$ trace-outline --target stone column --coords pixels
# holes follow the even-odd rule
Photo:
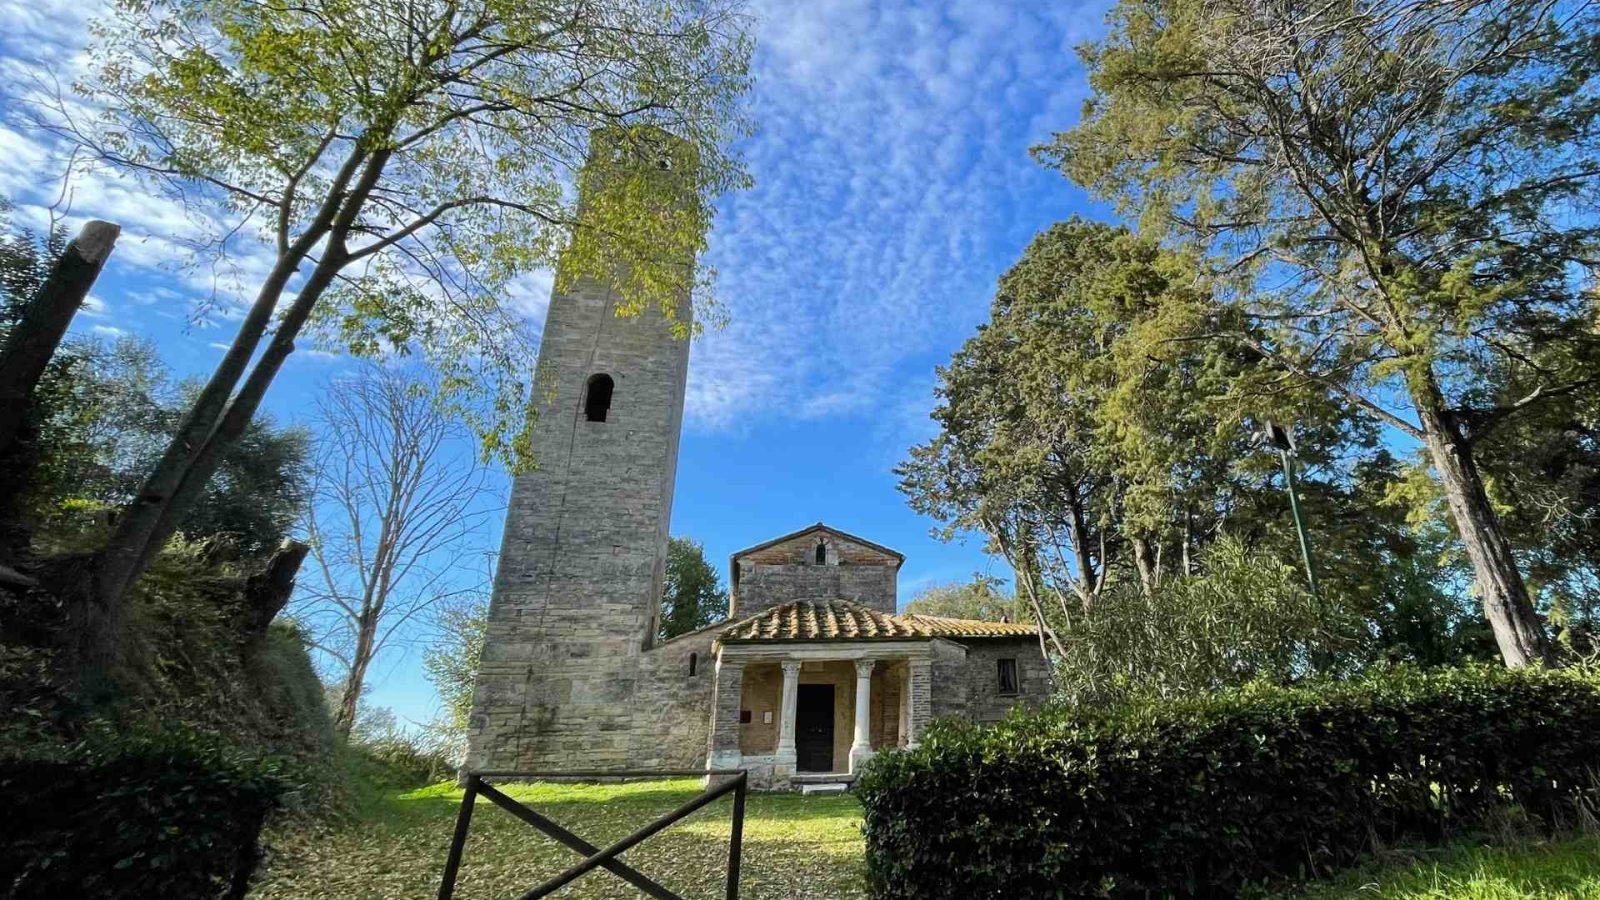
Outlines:
[[[774,782],[786,782],[796,772],[797,756],[795,739],[796,731],[795,724],[797,704],[798,680],[802,664],[800,660],[788,660],[780,662],[782,677],[779,728],[774,764]],[[782,784],[774,784],[775,788],[781,789]]]
[[[909,696],[908,735],[907,748],[914,748],[918,746],[923,731],[931,719],[931,668],[932,664],[930,660],[909,660]]]
[[[855,661],[856,677],[854,737],[849,753],[850,772],[856,773],[872,754],[870,743],[870,711],[871,677],[875,664],[874,660],[863,659]]]
[[[730,769],[739,768],[742,760],[739,730],[744,666],[742,662],[732,662],[719,657],[716,667],[713,708],[707,767],[714,769]]]
[[[909,662],[902,667],[898,709],[897,736],[897,746],[902,748],[907,746],[910,740],[909,724],[910,720],[911,686]]]

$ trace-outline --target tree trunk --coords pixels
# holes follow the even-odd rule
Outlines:
[[[165,456],[147,484],[159,479],[158,491],[141,492],[125,519],[138,512],[138,527],[120,528],[98,573],[98,586],[103,602],[113,606],[144,571],[175,531],[182,516],[197,499],[221,461],[221,457],[246,430],[273,379],[294,348],[294,342],[319,299],[349,259],[345,241],[354,222],[393,152],[383,149],[368,156],[360,180],[343,201],[332,208],[336,213],[327,232],[327,244],[317,265],[278,324],[275,333],[233,400],[215,408],[209,428],[187,427],[183,435],[183,458],[168,469]],[[280,296],[295,268],[284,271],[283,258],[262,293],[270,289]],[[179,445],[178,440],[167,450],[170,457]],[[230,359],[239,348],[238,341],[229,352]],[[309,253],[309,245],[295,263]],[[236,384],[242,368],[232,378]],[[267,313],[276,308],[275,298]]]
[[[348,738],[356,721],[366,671],[372,657],[377,623],[377,616],[364,616],[360,623],[356,646],[351,658],[352,665],[341,690],[339,701],[334,717],[333,724],[336,731],[340,736]]]
[[[0,354],[0,455],[5,454],[27,415],[34,390],[109,256],[120,233],[120,226],[96,220],[87,223],[53,264],[45,280],[28,304]]]
[[[1140,580],[1142,593],[1148,597],[1155,591],[1159,581],[1159,561],[1157,552],[1152,550],[1150,539],[1141,536],[1133,538],[1130,542],[1132,547],[1135,565]]]
[[[277,373],[294,349],[294,341],[320,296],[332,281],[342,263],[326,257],[323,262],[303,286],[256,365],[220,418],[214,431],[192,455],[188,468],[149,528],[143,546],[129,560],[124,589],[141,576],[176,531],[184,513],[197,501],[227,452],[243,435]]]
[[[352,221],[356,212],[346,209],[345,187],[369,156],[358,148],[343,162],[328,189],[315,216],[294,243],[280,245],[278,258],[263,282],[230,347],[191,406],[162,455],[120,517],[114,534],[92,565],[92,601],[104,606],[114,619],[124,595],[171,533],[159,534],[163,521],[173,519],[170,507],[199,455],[216,431],[237,385],[245,374],[271,322],[284,291],[302,263],[331,231],[336,217]]]
[[[247,604],[247,621],[243,623],[241,630],[247,642],[255,642],[265,635],[270,624],[287,603],[293,592],[296,576],[310,548],[307,543],[286,539],[273,554],[262,571],[253,575],[248,579],[243,593]]]
[[[1473,568],[1478,592],[1504,661],[1509,668],[1554,661],[1552,647],[1521,576],[1511,548],[1491,504],[1472,455],[1470,441],[1450,419],[1437,384],[1431,373],[1411,378],[1411,390],[1427,446],[1459,534]]]

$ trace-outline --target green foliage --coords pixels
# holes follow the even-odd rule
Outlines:
[[[44,239],[27,229],[17,228],[11,221],[12,203],[8,198],[0,197],[0,341],[21,317],[23,308],[45,278],[49,264],[66,246],[65,232],[57,227]]]
[[[345,764],[359,780],[380,788],[415,788],[454,778],[458,768],[453,756],[453,736],[425,729],[409,729],[401,726],[390,709],[381,708],[363,708],[345,748]]]
[[[729,598],[717,571],[705,558],[703,545],[693,539],[673,537],[668,542],[665,587],[661,603],[659,637],[665,640],[697,630],[727,617]]]
[[[1596,900],[1600,895],[1600,838],[1591,835],[1557,842],[1516,840],[1505,846],[1485,845],[1480,841],[1465,842],[1442,853],[1417,853],[1413,859],[1357,870],[1295,896],[1304,900],[1333,900],[1355,896],[1377,900]]]
[[[104,512],[129,502],[145,474],[177,429],[192,389],[175,382],[152,341],[127,337],[111,342],[71,339],[53,361],[39,392],[37,412],[39,457],[28,483],[26,508],[42,551],[82,549],[84,536],[103,529]],[[216,559],[262,560],[282,542],[308,497],[308,435],[300,428],[279,428],[269,415],[256,419],[224,456],[218,471],[180,523],[180,531],[192,540],[206,542]]]
[[[1064,635],[1081,616],[1110,627],[1095,607],[1105,601],[1129,615],[1138,611],[1131,587],[1148,596],[1174,581],[1205,572],[1206,548],[1229,533],[1266,557],[1286,561],[1298,558],[1277,458],[1253,445],[1253,433],[1264,418],[1297,420],[1306,507],[1323,554],[1366,578],[1389,547],[1374,541],[1373,518],[1361,506],[1354,464],[1378,442],[1375,429],[1319,390],[1273,387],[1280,375],[1254,351],[1208,338],[1219,324],[1241,324],[1216,315],[1210,284],[1195,274],[1199,261],[1124,228],[1073,219],[1042,232],[1000,282],[988,321],[939,372],[938,434],[896,469],[912,507],[945,523],[944,538],[979,530],[1018,573],[1018,592],[1034,619],[1045,622],[1058,656],[1067,656]],[[1128,629],[1163,627],[1142,619],[1125,623]],[[1371,590],[1338,595],[1365,598]]]
[[[119,898],[240,898],[260,855],[257,838],[266,818],[288,786],[277,767],[177,728],[152,741],[101,737],[54,759],[0,759],[0,786],[9,809],[0,826],[0,891],[18,900],[51,900],[72,895]]]
[[[941,617],[993,621],[1025,622],[1030,620],[1030,612],[1014,595],[1003,592],[1001,579],[976,574],[970,582],[954,582],[932,585],[918,592],[905,606],[904,613]]]
[[[449,741],[459,744],[465,741],[472,706],[477,674],[486,634],[488,605],[481,597],[470,597],[466,599],[446,602],[438,611],[435,622],[440,636],[424,650],[423,665],[425,673],[438,694],[444,707],[443,721],[438,725]]]
[[[271,245],[276,265],[262,280],[254,315],[241,324],[238,347],[257,350],[269,319],[288,340],[309,320],[320,338],[365,357],[391,347],[423,355],[441,375],[441,400],[472,420],[488,453],[526,462],[529,339],[516,300],[521,275],[554,269],[559,286],[587,276],[617,290],[624,314],[659,308],[687,335],[691,327],[685,300],[708,289],[711,272],[700,263],[718,196],[750,180],[732,148],[749,131],[741,101],[749,85],[750,26],[738,3],[721,0],[543,0],[526,4],[484,0],[420,6],[407,0],[316,0],[311,3],[165,0],[117,5],[98,25],[89,74],[78,86],[101,115],[83,123],[60,109],[61,130],[93,156],[212,211],[220,224],[206,249],[231,252],[258,234]],[[295,287],[294,313],[271,319],[292,272],[311,261],[314,247],[317,273]],[[231,385],[242,375],[226,360],[218,370]]]
[[[1206,550],[1200,575],[1175,578],[1148,594],[1127,588],[1109,590],[1059,634],[1067,650],[1056,663],[1056,693],[1066,702],[1085,708],[1111,706],[1136,698],[1166,699],[1202,694],[1258,680],[1284,684],[1361,659],[1365,634],[1362,624],[1340,604],[1310,596],[1300,571],[1263,553],[1248,551],[1239,540],[1225,535]]]
[[[1549,659],[1545,636],[1519,569],[1474,455],[1477,445],[1506,440],[1493,454],[1512,462],[1549,446],[1542,434],[1504,435],[1509,424],[1600,391],[1600,339],[1592,272],[1574,261],[1595,259],[1600,244],[1600,13],[1586,4],[1469,0],[1423,15],[1403,0],[1264,7],[1248,0],[1125,0],[1112,8],[1108,36],[1081,49],[1093,90],[1080,124],[1035,151],[1041,159],[1134,216],[1146,231],[1202,248],[1220,277],[1210,340],[1250,349],[1278,368],[1277,389],[1327,392],[1425,447],[1503,654],[1514,666]],[[1526,520],[1540,518],[1535,493],[1522,495]]]
[[[1346,683],[1294,688],[1259,685],[1180,702],[1138,704],[1102,712],[1057,710],[1014,716],[990,729],[946,721],[930,729],[916,750],[879,754],[857,784],[865,812],[869,870],[877,897],[1235,896],[1242,886],[1305,878],[1352,862],[1379,842],[1434,839],[1505,816],[1508,803],[1533,826],[1548,828],[1571,824],[1600,798],[1593,761],[1600,757],[1600,683],[1593,672],[1472,668],[1426,672],[1398,669]]]

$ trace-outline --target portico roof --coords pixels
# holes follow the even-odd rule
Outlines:
[[[900,641],[945,638],[1035,637],[1038,631],[1032,626],[1014,623],[1000,623],[918,615],[890,615],[841,598],[819,598],[794,601],[766,609],[727,626],[720,638],[721,643],[823,642],[891,640]]]

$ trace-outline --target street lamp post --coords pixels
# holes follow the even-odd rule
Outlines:
[[[1309,537],[1300,503],[1296,477],[1295,457],[1296,449],[1291,430],[1269,420],[1265,425],[1263,436],[1266,442],[1271,443],[1279,452],[1282,462],[1292,515],[1296,528],[1303,562],[1310,591],[1313,596],[1320,596]]]

